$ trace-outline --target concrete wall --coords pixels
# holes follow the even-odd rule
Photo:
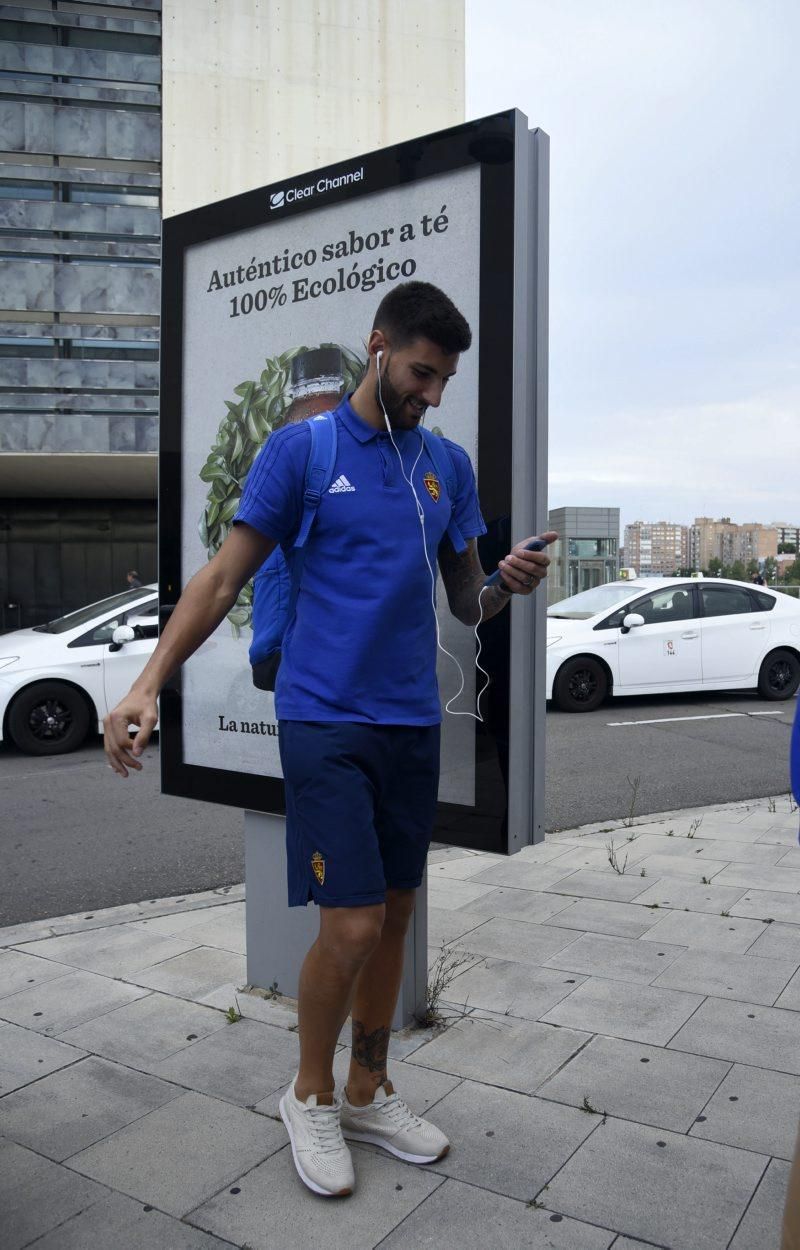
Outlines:
[[[464,120],[464,0],[250,0],[163,0],[163,191],[165,216],[418,135],[455,125]]]

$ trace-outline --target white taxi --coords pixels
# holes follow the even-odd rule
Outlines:
[[[791,699],[800,684],[800,602],[791,596],[759,586],[726,579],[638,578],[597,586],[547,607],[547,695],[561,710],[577,712],[594,711],[607,696],[642,695],[675,692],[754,689],[766,700]]]
[[[156,585],[132,588],[45,624],[0,635],[0,738],[10,739],[22,752],[39,755],[69,752],[81,745],[90,729],[101,732],[103,716],[119,702],[143,668],[156,645],[158,634],[158,603]]]

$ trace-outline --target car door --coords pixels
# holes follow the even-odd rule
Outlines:
[[[704,581],[699,588],[702,610],[701,628],[702,636],[702,667],[704,681],[742,681],[754,675],[769,645],[770,627],[770,614],[760,609],[756,596],[746,587],[729,584],[717,585],[710,581]]]
[[[620,678],[618,689],[620,693],[629,688],[669,689],[673,687],[685,688],[700,684],[702,677],[701,644],[697,601],[693,586],[671,586],[656,590],[627,606],[626,613],[637,613],[644,617],[645,625],[633,627],[626,635],[620,631],[618,650]]]

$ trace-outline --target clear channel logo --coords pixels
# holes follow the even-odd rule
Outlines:
[[[364,167],[334,177],[322,176],[315,184],[301,185],[295,185],[285,190],[281,190],[270,193],[269,198],[269,204],[270,210],[281,208],[293,203],[335,190],[350,184],[362,182],[364,178]]]

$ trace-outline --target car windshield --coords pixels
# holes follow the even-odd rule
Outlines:
[[[634,595],[638,591],[647,588],[632,582],[613,583],[597,586],[555,603],[547,608],[547,617],[565,619],[587,619],[611,608]]]
[[[69,631],[87,624],[108,612],[115,612],[151,593],[153,588],[149,587],[139,587],[130,589],[80,609],[47,623],[33,627],[36,631],[55,634]]]

